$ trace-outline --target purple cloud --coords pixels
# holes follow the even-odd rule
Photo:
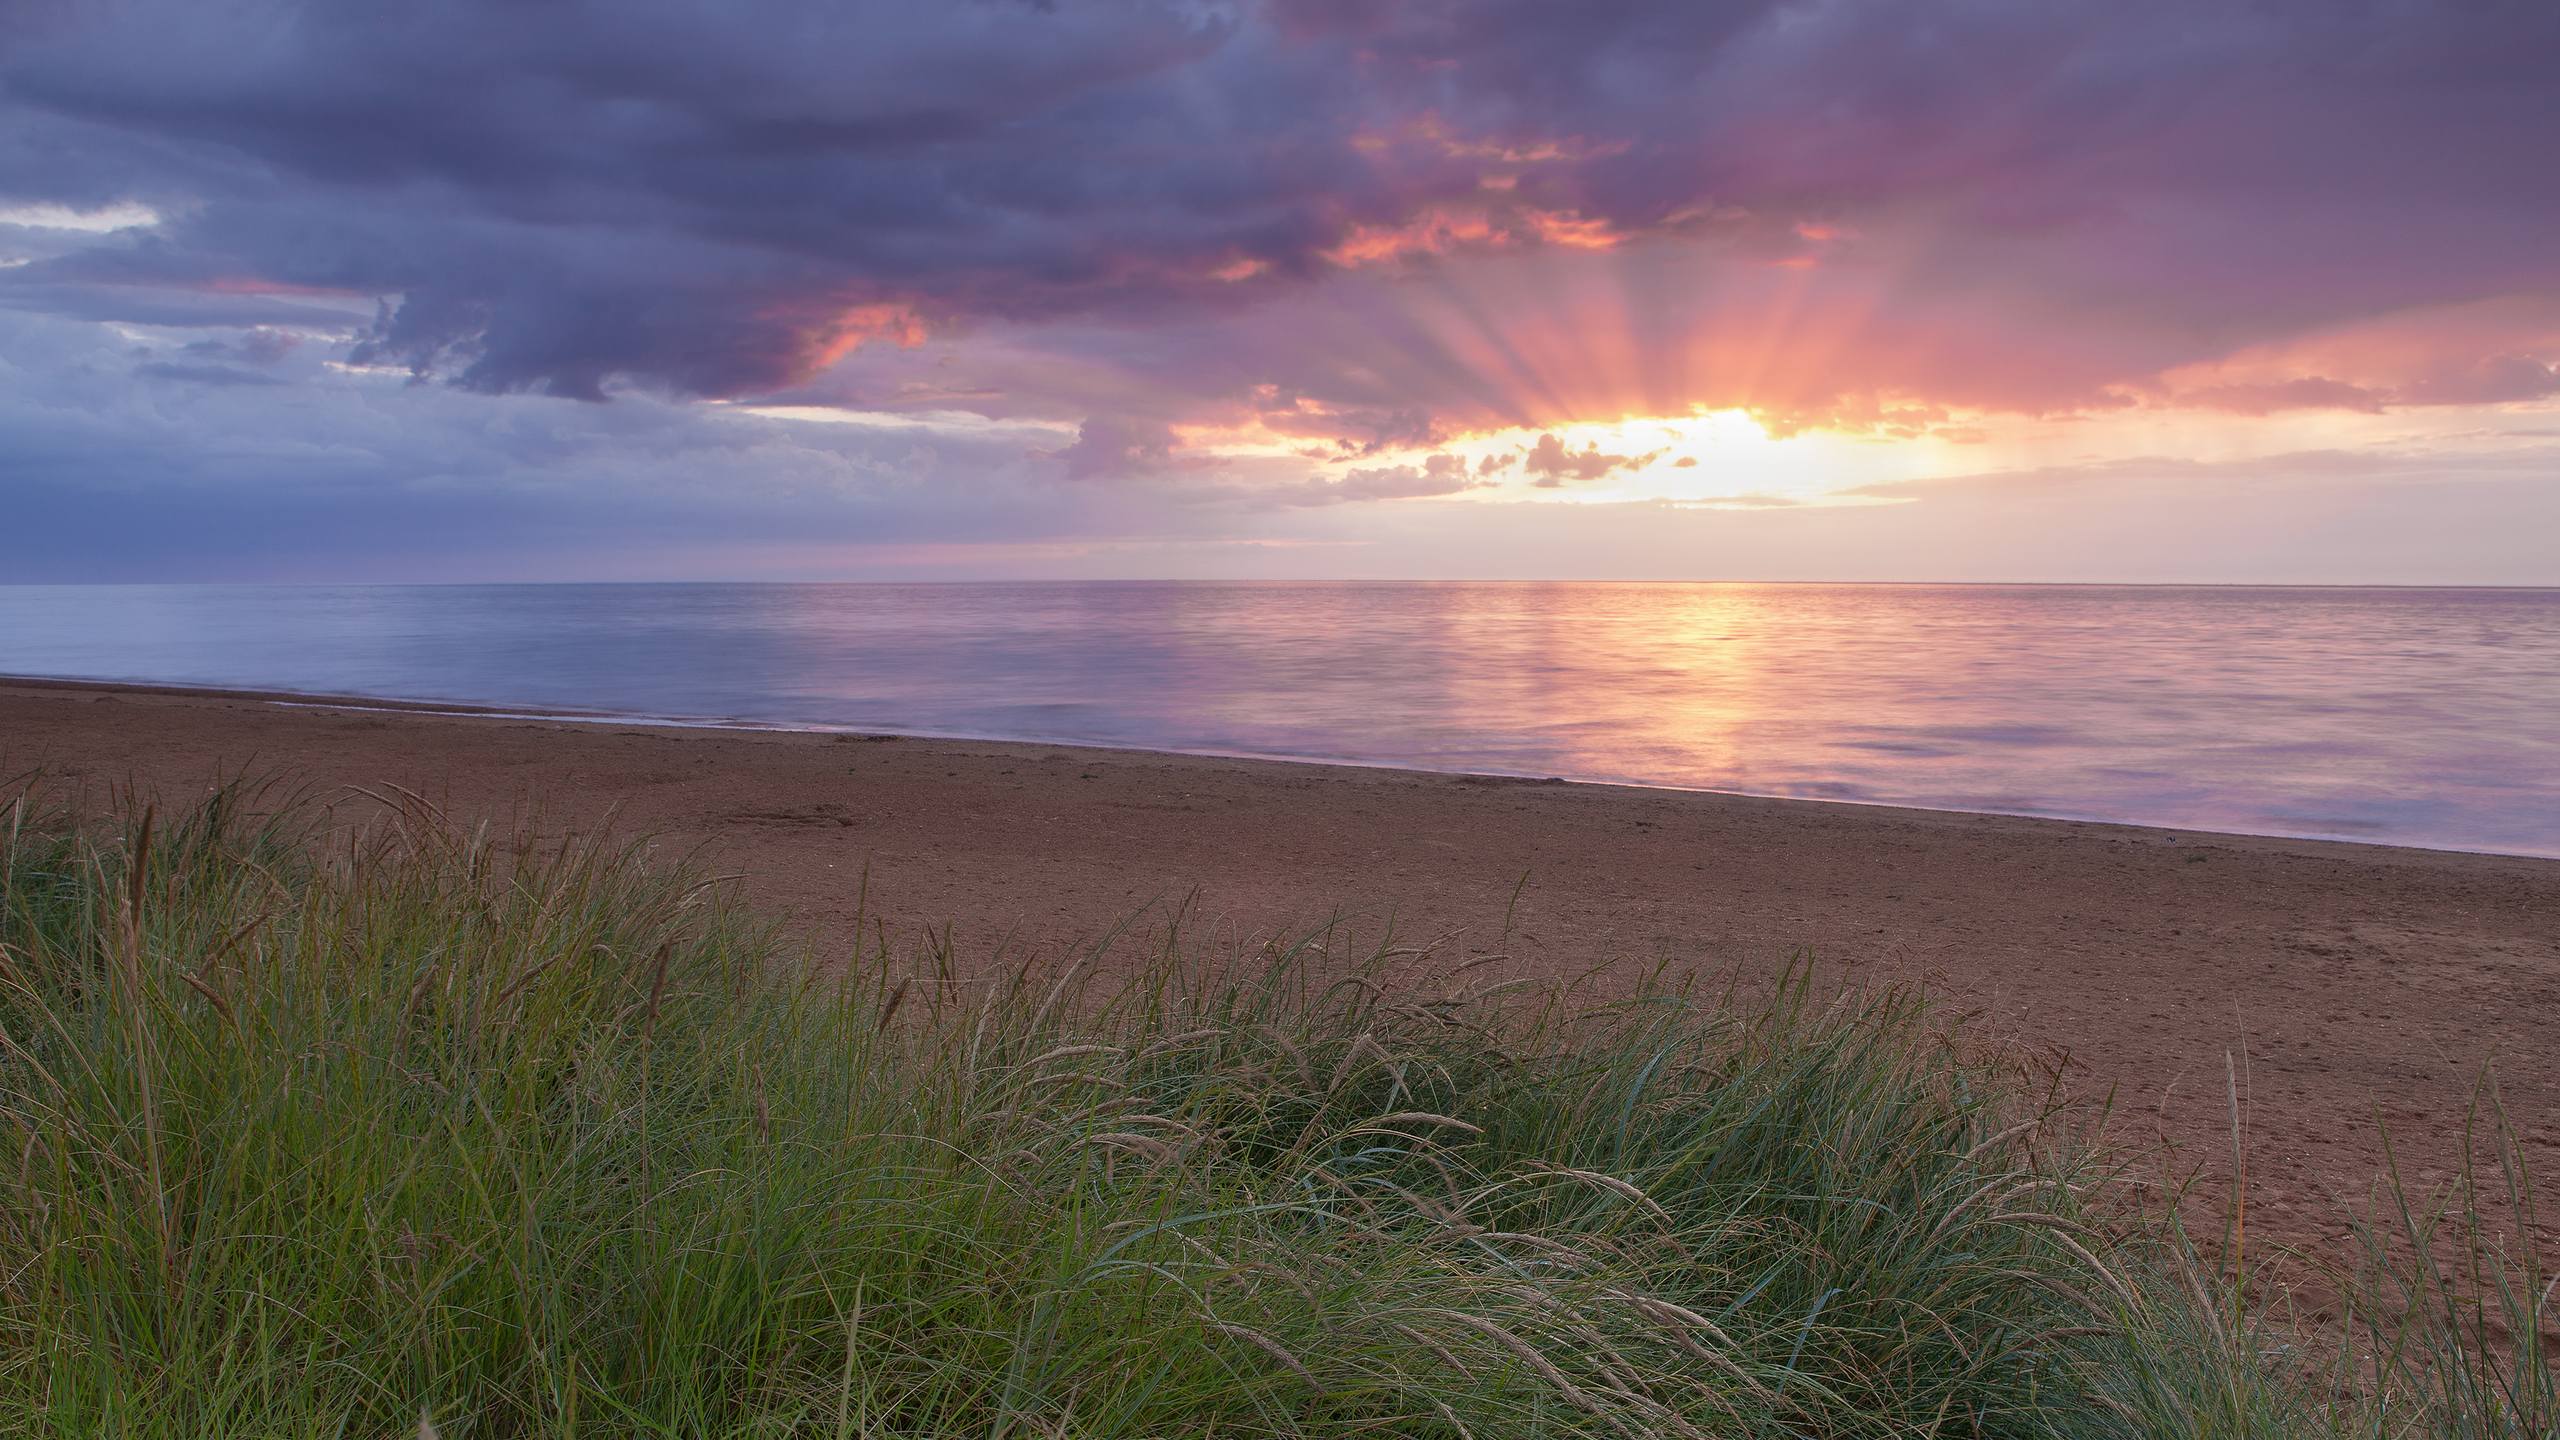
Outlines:
[[[2560,117],[2543,65],[2560,49],[2560,12],[2541,6],[1925,3],[1351,3],[857,5],[771,0],[714,13],[672,4],[215,7],[147,0],[119,7],[21,11],[0,74],[0,193],[73,204],[144,201],[165,223],[1,272],[11,303],[98,311],[176,291],[383,298],[361,356],[481,388],[597,398],[619,383],[708,396],[764,395],[804,382],[857,348],[1000,325],[1189,323],[1245,348],[1289,327],[1268,308],[1357,279],[1370,252],[1457,264],[1471,254],[1554,254],[1623,277],[1642,298],[1625,342],[1660,371],[1691,323],[1732,322],[1713,296],[1756,283],[1753,267],[1810,266],[1817,301],[1870,316],[1817,381],[1790,374],[1756,394],[1705,376],[1672,400],[1760,402],[1816,419],[1913,387],[1952,403],[2047,409],[2249,344],[2390,309],[2556,287],[2560,180],[2542,152]],[[1176,388],[1199,404],[1246,404],[1251,384],[1277,384],[1355,418],[1318,439],[1360,446],[1428,442],[1451,414],[1475,424],[1504,407],[1560,418],[1513,386],[1496,405],[1463,394],[1489,361],[1408,352],[1392,394],[1359,396],[1360,377],[1256,364],[1247,348],[1232,381]]]
[[[1518,458],[1521,470],[1532,477],[1532,484],[1539,488],[1557,488],[1569,482],[1591,482],[1622,470],[1640,468],[1661,456],[1662,450],[1641,454],[1604,453],[1595,441],[1576,451],[1552,433],[1543,434]]]
[[[2321,376],[2309,376],[2281,382],[2215,385],[2181,393],[2177,398],[2184,404],[2260,417],[2285,410],[2334,409],[2380,414],[2390,399],[2389,393]]]
[[[1482,487],[1486,482],[1472,476],[1464,457],[1446,453],[1430,455],[1421,465],[1353,468],[1336,480],[1310,479],[1278,496],[1289,505],[1320,505],[1444,496]]]
[[[1065,473],[1071,478],[1118,477],[1157,471],[1169,466],[1180,443],[1169,426],[1160,421],[1099,416],[1086,419],[1071,444],[1047,454],[1063,463]]]

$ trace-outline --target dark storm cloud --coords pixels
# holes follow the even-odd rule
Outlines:
[[[1921,276],[1984,291],[2051,290],[2082,314],[2161,310],[2230,344],[2367,309],[2552,285],[2560,176],[2546,149],[2560,125],[2560,7],[2517,4],[1638,3],[1487,0],[924,4],[280,4],[259,0],[137,0],[116,6],[18,5],[0,75],[0,192],[82,206],[141,199],[167,218],[149,237],[112,237],[5,272],[11,303],[96,312],[165,288],[389,297],[367,356],[446,374],[473,388],[596,396],[619,377],[706,396],[766,392],[803,378],[852,346],[987,320],[1230,307],[1371,255],[1701,233],[1778,256],[1808,221],[1847,222]]]
[[[1324,215],[1393,211],[1343,130],[1361,106],[1320,51],[1281,54],[1239,40],[1242,19],[1188,4],[1137,3],[1047,11],[1009,4],[511,5],[251,5],[191,3],[48,12],[4,61],[9,108],[45,128],[0,150],[0,191],[97,203],[103,174],[171,214],[162,234],[39,263],[20,282],[211,284],[247,276],[298,287],[401,297],[374,337],[379,355],[447,369],[476,389],[541,388],[588,397],[618,374],[707,395],[766,390],[806,372],[840,342],[843,312],[872,304],[913,304],[929,320],[1148,301],[1220,283],[1198,272],[1246,250],[1292,256],[1330,233]]]

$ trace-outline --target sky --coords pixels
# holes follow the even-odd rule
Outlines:
[[[2543,0],[1931,0],[896,0],[450,0],[401,6],[249,0],[0,0],[0,578],[31,581],[1056,578],[1620,578],[2560,584],[2560,7]]]

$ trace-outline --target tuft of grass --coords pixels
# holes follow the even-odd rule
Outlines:
[[[2485,1082],[2464,1128],[2457,1174],[2430,1196],[2404,1181],[2395,1156],[2377,1187],[2373,1218],[2357,1229],[2358,1251],[2341,1281],[2355,1298],[2349,1316],[2368,1390],[2388,1408],[2425,1417],[2425,1435],[2480,1440],[2560,1436],[2560,1278],[2531,1241],[2538,1229],[2536,1196],[2516,1132],[2490,1084]]]
[[[1753,994],[1659,986],[1592,1008],[1480,986],[1417,987],[1395,954],[1339,955],[1323,936],[1234,956],[1186,945],[1174,929],[1142,967],[1017,967],[972,984],[946,950],[903,956],[876,940],[830,967],[805,966],[720,884],[599,839],[465,833],[397,791],[371,824],[328,832],[307,808],[234,786],[176,818],[86,816],[21,795],[0,841],[0,1434],[35,1436],[1452,1436],[2549,1436],[2553,1412],[2542,1271],[2467,1234],[2461,1276],[2411,1269],[2445,1248],[2410,1204],[2417,1247],[2376,1244],[2367,1289],[2411,1284],[2392,1326],[2313,1365],[2173,1228],[2113,1206],[2068,1117],[1992,1061],[1960,1049],[1908,991],[1826,992],[1802,969]]]

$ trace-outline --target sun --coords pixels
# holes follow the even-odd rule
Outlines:
[[[1445,447],[1494,480],[1478,497],[1585,504],[1663,502],[1700,507],[1862,503],[1847,492],[1882,479],[1908,476],[1910,456],[1895,458],[1850,438],[1820,431],[1775,435],[1750,411],[1733,407],[1674,416],[1644,416],[1508,430],[1464,438]]]
[[[1332,480],[1359,469],[1426,471],[1435,483],[1417,502],[1462,504],[1667,505],[1687,509],[1761,510],[1891,504],[1896,497],[1877,487],[1981,469],[1985,456],[1933,434],[1885,434],[1773,425],[1748,408],[1729,407],[1670,414],[1509,426],[1442,437],[1418,446],[1328,450],[1263,425],[1174,427],[1183,453],[1230,462],[1285,465],[1314,459]]]

